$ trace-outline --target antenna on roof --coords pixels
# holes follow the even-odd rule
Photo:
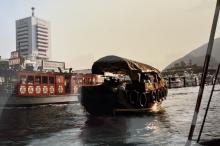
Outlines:
[[[34,7],[30,8],[32,9],[32,17],[34,17],[34,12],[35,8]]]

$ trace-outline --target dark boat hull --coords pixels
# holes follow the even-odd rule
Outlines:
[[[140,103],[140,99],[136,99],[131,96],[129,96],[130,91],[123,90],[115,87],[112,87],[103,85],[99,85],[97,86],[85,86],[81,88],[81,91],[80,102],[87,112],[93,115],[111,115],[116,113],[114,112],[143,112],[148,110],[154,106],[156,105],[160,105],[162,102],[164,98],[156,99],[154,100],[152,99],[156,97],[147,97],[147,102],[146,100],[144,105]]]
[[[80,101],[81,103],[84,107],[90,114],[95,115],[112,114],[112,113],[113,110],[116,105],[116,99],[114,95],[114,89],[106,86],[88,86],[86,87],[82,87],[81,90]]]

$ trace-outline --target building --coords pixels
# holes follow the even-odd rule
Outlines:
[[[5,71],[8,70],[9,66],[9,60],[7,59],[1,59],[0,62],[0,73]]]
[[[25,70],[29,70],[29,71],[33,70],[36,71],[40,70],[47,71],[60,71],[65,70],[65,62],[51,61],[51,52],[50,31],[50,25],[48,21],[35,17],[34,10],[33,6],[32,9],[32,15],[29,17],[17,20],[16,21],[16,51],[11,52],[11,57],[9,60],[9,67],[12,69]]]
[[[20,55],[26,59],[34,60],[36,61],[37,60],[41,62],[41,60],[49,60],[50,58],[51,51],[50,38],[50,26],[49,22],[39,18],[35,17],[34,12],[34,8],[32,8],[32,16],[25,18],[17,20],[16,21],[16,50],[20,52]]]
[[[12,53],[11,51],[11,56],[9,60],[9,65],[12,69],[16,69],[19,70],[21,68],[22,60],[20,56],[18,51],[13,51]]]

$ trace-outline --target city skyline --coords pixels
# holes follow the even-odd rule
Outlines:
[[[99,0],[89,1],[85,0],[81,1],[72,1],[68,0],[62,1],[51,1],[53,0],[44,1],[40,0],[36,1],[22,0],[18,2],[13,1],[4,1],[0,8],[0,16],[2,20],[1,27],[0,42],[0,55],[3,58],[9,57],[10,52],[16,49],[15,32],[15,20],[31,16],[31,7],[36,7],[36,16],[48,20],[51,24],[51,30],[52,60],[56,60],[65,61],[69,67],[76,69],[91,68],[92,63],[99,58],[108,55],[115,55],[136,60],[154,66],[160,70],[173,61],[202,45],[208,41],[216,0],[188,0],[184,1],[176,0],[168,0],[164,3],[159,0],[154,1],[134,0],[104,1]],[[220,36],[220,31],[217,27],[216,37]]]

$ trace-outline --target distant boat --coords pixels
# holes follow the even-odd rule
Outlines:
[[[169,87],[172,88],[180,88],[184,86],[184,82],[183,81],[178,75],[173,75],[175,76],[169,77]]]
[[[197,86],[199,85],[199,79],[197,75],[195,74],[191,74],[185,71],[182,78],[186,79],[185,80],[185,85],[186,87]]]
[[[92,73],[95,75],[103,75],[104,82],[100,84],[88,86],[82,86],[80,99],[81,103],[84,107],[87,112],[93,115],[110,115],[116,112],[143,112],[149,110],[152,106],[160,104],[166,98],[167,94],[167,88],[166,81],[160,76],[160,72],[155,68],[148,65],[127,59],[116,56],[107,56],[98,60],[93,64],[92,69]]]

